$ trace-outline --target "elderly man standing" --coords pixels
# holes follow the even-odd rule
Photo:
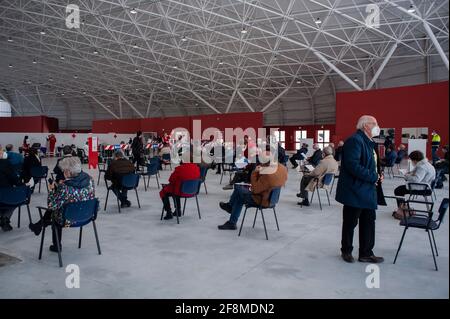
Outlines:
[[[338,164],[333,156],[333,148],[329,146],[324,148],[323,153],[324,157],[314,169],[314,170],[309,173],[305,173],[302,178],[301,183],[301,189],[299,195],[298,193],[296,197],[303,198],[303,201],[298,203],[298,205],[305,206],[309,206],[308,191],[313,191],[316,185],[317,178],[321,184],[323,177],[327,174],[336,174],[338,171]]]
[[[352,254],[354,229],[359,222],[359,262],[381,263],[385,260],[381,257],[374,256],[373,250],[375,243],[375,224],[377,204],[377,192],[376,185],[382,182],[383,176],[379,174],[377,168],[379,159],[376,150],[376,144],[372,138],[380,134],[380,130],[376,118],[366,115],[360,118],[357,125],[357,132],[349,138],[344,144],[342,154],[340,176],[338,182],[336,194],[336,200],[344,205],[343,209],[342,244],[341,250],[343,260],[350,263],[355,262]]]

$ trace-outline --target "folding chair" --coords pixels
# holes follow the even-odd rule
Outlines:
[[[39,184],[39,194],[41,190],[41,183],[42,179],[44,179],[46,184],[47,190],[48,193],[48,184],[47,180],[48,172],[48,167],[46,166],[36,166],[31,168],[31,176],[35,181],[37,180]]]
[[[434,234],[434,231],[438,230],[443,222],[444,218],[449,206],[449,198],[444,198],[439,208],[438,213],[439,215],[437,220],[433,220],[433,204],[431,204],[431,208],[428,207],[430,203],[425,201],[421,201],[409,200],[406,202],[408,208],[404,209],[404,211],[414,211],[416,215],[408,216],[404,213],[404,217],[401,221],[399,225],[404,227],[404,229],[395,258],[393,263],[395,264],[396,262],[406,234],[407,228],[416,228],[424,230],[427,232],[432,253],[434,263],[436,272],[438,268],[436,260],[436,256],[439,256]],[[420,210],[410,207],[410,203],[416,203],[423,204],[427,205],[427,210]]]
[[[95,221],[97,217],[97,213],[99,208],[99,201],[97,198],[92,200],[69,203],[63,206],[62,211],[62,217],[61,224],[58,225],[63,228],[80,228],[78,248],[81,249],[82,237],[82,231],[84,226],[92,222],[98,251],[98,254],[101,255],[101,250]],[[52,218],[52,231],[55,235],[57,240],[58,257],[59,261],[59,266],[63,267],[61,252],[60,241],[56,227],[58,222]],[[41,260],[44,240],[45,236],[45,228],[43,228],[41,234],[41,240],[39,252],[39,260]],[[38,208],[41,220],[43,220],[43,211],[48,209],[45,207],[36,207]]]
[[[151,176],[155,176],[156,178],[158,189],[160,188],[158,173],[159,175],[159,169],[160,163],[158,158],[155,157],[151,159],[149,164],[147,164],[147,171],[144,173],[140,173],[143,178],[145,191],[147,191],[150,182]],[[146,184],[146,182],[145,177],[148,176],[148,180]]]
[[[177,198],[179,199],[183,198],[185,199],[183,207],[182,215],[184,216],[186,207],[186,203],[188,198],[195,198],[196,202],[199,219],[201,219],[201,215],[198,200],[198,196],[200,188],[202,182],[201,179],[196,179],[194,180],[187,180],[182,183],[180,192],[184,195],[182,196],[173,196],[173,200],[174,202],[177,221],[177,224],[179,224],[179,214],[181,211],[181,207],[178,207],[177,201],[178,202]],[[161,216],[161,220],[163,220],[164,210],[163,206]]]
[[[238,235],[239,237],[241,234],[247,210],[250,208],[256,208],[255,215],[252,228],[256,227],[255,226],[257,216],[259,211],[261,212],[262,220],[263,222],[266,239],[267,241],[268,239],[268,235],[263,210],[266,209],[273,209],[275,219],[278,231],[280,230],[277,216],[276,211],[276,206],[279,201],[281,191],[281,187],[275,187],[277,188],[273,188],[269,196],[269,201],[270,205],[268,207],[264,207],[261,205],[246,205],[240,228]]]
[[[320,194],[319,189],[324,189],[326,192],[328,203],[330,207],[331,205],[329,195],[328,188],[332,183],[334,179],[334,173],[328,173],[323,176],[322,181],[322,185],[323,186],[319,187],[320,181],[319,177],[314,179],[316,182],[316,186],[312,194],[310,203],[311,201],[311,205],[314,197],[315,192],[317,195],[319,202],[320,210],[322,210],[322,207]]]
[[[30,224],[32,223],[32,220],[29,206],[31,197],[32,191],[29,186],[17,186],[19,187],[14,187],[0,188],[0,209],[5,209],[18,208],[18,223],[17,227],[20,228],[21,214],[21,206],[26,205]]]
[[[138,207],[141,208],[138,194],[137,189],[139,185],[139,183],[140,175],[136,174],[132,174],[124,175],[121,180],[121,187],[126,189],[129,190],[135,190],[135,192],[138,204]],[[105,182],[107,187],[107,194],[105,202],[104,210],[106,211],[109,196],[109,192],[113,190],[113,186],[108,184],[107,180],[105,178]],[[121,213],[121,209],[119,200],[118,196],[116,196],[118,207],[119,213]]]

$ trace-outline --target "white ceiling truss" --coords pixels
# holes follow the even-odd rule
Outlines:
[[[92,117],[112,118],[202,114],[244,111],[272,113],[290,109],[282,102],[287,99],[303,101],[307,108],[299,107],[298,112],[308,113],[304,121],[317,122],[330,120],[334,111],[331,106],[320,105],[320,91],[327,85],[331,94],[341,90],[366,90],[378,87],[379,80],[389,68],[391,77],[396,76],[392,63],[425,59],[429,67],[432,57],[442,70],[448,70],[449,0],[443,0],[160,0],[0,0],[0,94],[13,105],[14,113],[19,115],[30,113],[51,115],[58,110],[58,101],[73,115],[81,110],[99,114]],[[79,5],[81,24],[79,30],[65,27],[67,4]],[[380,26],[375,28],[367,25],[367,6],[377,4],[380,11]],[[431,80],[432,70],[426,70],[427,76]]]

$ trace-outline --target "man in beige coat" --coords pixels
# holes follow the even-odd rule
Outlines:
[[[324,148],[323,153],[324,158],[318,164],[313,171],[304,175],[301,181],[301,186],[300,193],[296,195],[304,200],[298,203],[298,205],[306,206],[310,205],[308,197],[308,191],[313,191],[316,186],[317,182],[320,182],[319,187],[321,187],[323,177],[329,173],[336,174],[338,171],[338,164],[334,158],[333,153],[333,148],[329,146]]]
[[[262,164],[256,167],[251,176],[251,187],[240,186],[236,184],[235,185],[233,193],[228,203],[221,202],[220,207],[231,215],[229,219],[224,225],[217,226],[220,230],[233,230],[238,229],[236,225],[244,205],[261,205],[267,208],[270,204],[268,199],[273,188],[284,186],[287,180],[287,168],[283,165],[276,162],[268,149],[262,156],[273,159],[266,164]]]

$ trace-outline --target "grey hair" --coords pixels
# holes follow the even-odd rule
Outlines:
[[[333,148],[329,146],[328,146],[324,148],[323,151],[323,152],[326,156],[334,154],[333,153]]]
[[[116,150],[114,154],[114,158],[118,159],[119,158],[124,158],[125,156],[122,150],[120,149],[118,150]]]
[[[82,168],[80,160],[78,157],[66,157],[60,161],[59,166],[62,171],[67,171],[69,172],[71,176],[76,176],[80,174],[82,170]]]
[[[364,126],[368,123],[373,119],[373,116],[367,115],[363,115],[363,116],[359,118],[356,128],[360,130],[364,130]]]

